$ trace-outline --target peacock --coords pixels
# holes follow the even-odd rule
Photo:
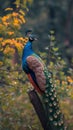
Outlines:
[[[51,130],[66,130],[65,128],[64,121],[64,117],[60,109],[56,91],[54,86],[52,82],[52,78],[51,74],[48,70],[41,58],[36,54],[32,48],[32,42],[33,42],[38,39],[36,37],[32,32],[32,30],[28,30],[26,33],[26,35],[28,38],[28,40],[25,45],[23,49],[22,58],[22,67],[24,71],[27,75],[30,82],[32,84],[34,88],[41,96],[45,107],[44,108],[47,115],[47,120],[48,118],[47,125],[50,125]]]

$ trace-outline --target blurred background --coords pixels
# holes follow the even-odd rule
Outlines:
[[[60,105],[63,112],[65,116],[66,122],[68,126],[68,130],[73,130],[73,0],[0,0],[0,130],[21,130],[19,129],[26,130],[43,130],[40,123],[38,118],[29,100],[27,92],[27,88],[30,88],[31,85],[29,83],[25,74],[22,70],[21,64],[22,52],[24,45],[27,41],[25,37],[25,31],[29,29],[32,29],[35,35],[36,34],[38,38],[38,42],[33,43],[33,48],[37,54],[41,56],[47,66],[48,70],[52,73],[52,79],[55,85],[58,96],[60,100]]]
[[[21,30],[24,36],[25,36],[25,30],[26,30],[30,28],[31,29],[35,31],[33,32],[37,34],[39,39],[38,38],[38,42],[35,46],[41,51],[44,51],[45,47],[48,46],[49,42],[48,34],[51,29],[54,29],[56,37],[57,45],[58,46],[59,46],[61,53],[63,57],[67,62],[67,64],[71,67],[73,67],[73,51],[72,53],[73,47],[73,27],[72,23],[73,19],[73,1],[71,0],[53,0],[40,0],[42,1],[34,0],[27,0],[27,3],[26,2],[26,0],[20,0],[21,4],[22,3],[26,3],[27,9],[26,14],[26,21],[25,25],[23,25]],[[5,0],[7,1],[0,0],[0,14],[1,16],[5,15],[5,13],[4,9],[8,7],[12,7],[15,11],[16,9],[16,5],[15,7],[14,2],[17,0]]]

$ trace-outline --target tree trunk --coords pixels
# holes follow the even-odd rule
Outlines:
[[[20,60],[19,61],[19,56],[17,48],[15,46],[15,51],[13,55],[12,62],[13,65],[18,64],[19,64]]]
[[[38,116],[43,128],[45,129],[43,130],[52,130],[49,124],[46,123],[48,122],[47,118],[44,108],[44,107],[38,95],[35,90],[29,90],[29,93],[28,91],[29,98]]]
[[[66,22],[65,31],[65,37],[66,35],[65,41],[65,45],[69,45],[70,43],[70,35],[69,37],[70,33],[69,35],[70,31],[70,26],[72,14],[73,1],[73,0],[70,0],[69,5],[67,18]]]

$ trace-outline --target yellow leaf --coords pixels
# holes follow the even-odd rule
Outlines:
[[[18,17],[18,13],[14,12],[13,11],[12,16],[16,17],[17,15]]]
[[[14,49],[9,47],[6,47],[4,51],[4,54],[10,54],[14,53]]]
[[[0,25],[0,29],[1,29],[3,25],[1,23]]]
[[[12,8],[6,8],[5,11],[12,10],[14,9]]]
[[[4,38],[0,38],[0,43],[3,39]]]
[[[2,60],[1,62],[0,60],[0,66],[4,65],[3,64]]]
[[[19,26],[19,22],[17,18],[14,18],[13,22],[14,26]]]
[[[71,83],[73,83],[73,79],[69,76],[67,76],[67,81]]]
[[[2,23],[7,26],[11,23],[8,22],[4,22]]]
[[[25,15],[24,11],[20,10],[19,12],[23,15]]]
[[[2,19],[3,22],[7,22],[5,21],[8,20],[10,17],[10,15],[5,15],[7,16],[3,16]]]
[[[13,30],[12,32],[6,32],[10,35],[13,35],[14,34]]]
[[[25,21],[24,16],[20,15],[19,16],[23,23],[25,23]]]

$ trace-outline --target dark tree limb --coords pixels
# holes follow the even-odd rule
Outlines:
[[[45,129],[43,130],[52,130],[49,128],[51,127],[47,125],[47,119],[45,111],[42,103],[38,95],[35,90],[29,90],[28,92],[29,98],[38,116],[43,128]]]
[[[70,36],[69,35],[70,31],[70,27],[72,15],[73,4],[73,0],[70,0],[68,9],[67,18],[65,26],[65,33],[66,37],[65,42],[68,42],[69,45],[70,40]]]

